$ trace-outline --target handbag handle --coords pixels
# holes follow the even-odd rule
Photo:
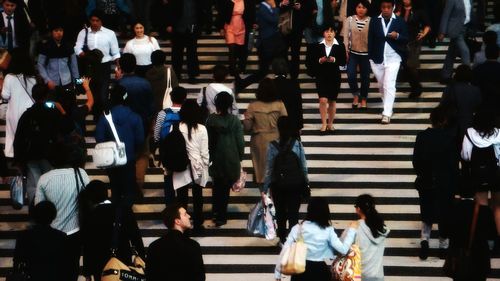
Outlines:
[[[110,110],[109,114],[106,114],[106,112],[104,112],[104,115],[109,124],[113,134],[116,142],[119,143],[121,143],[120,139],[117,133],[114,123],[112,119],[112,115]]]

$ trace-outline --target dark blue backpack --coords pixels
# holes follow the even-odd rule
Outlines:
[[[164,140],[166,136],[170,133],[171,126],[174,124],[178,124],[180,121],[180,116],[178,112],[175,112],[171,109],[169,108],[164,110],[166,114],[164,121],[161,126],[160,135],[160,140]]]

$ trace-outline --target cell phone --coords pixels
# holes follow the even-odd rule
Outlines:
[[[55,104],[52,102],[45,102],[45,106],[49,108],[55,108]]]
[[[83,79],[82,78],[78,78],[76,79],[75,80],[75,84],[79,85],[83,84]]]

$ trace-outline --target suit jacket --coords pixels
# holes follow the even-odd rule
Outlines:
[[[277,7],[271,10],[268,7],[261,3],[258,8],[256,16],[257,20],[257,23],[259,27],[259,39],[262,41],[272,37],[279,33],[278,27],[279,19],[279,8]]]
[[[283,76],[279,76],[274,79],[275,84],[278,90],[279,95],[284,104],[288,114],[289,119],[293,126],[297,131],[303,129],[303,112],[301,90],[299,84],[296,80],[288,79]]]
[[[346,63],[346,53],[344,44],[338,41],[337,44],[334,44],[329,54],[326,54],[325,45],[322,43],[317,44],[317,46],[315,50],[314,61],[316,65],[315,73],[316,73],[318,79],[327,83],[335,81],[340,81],[340,73],[339,66],[344,66]],[[325,56],[333,56],[336,60],[332,63],[327,63],[319,64],[319,59]]]
[[[16,10],[13,15],[15,37],[17,45],[20,48],[29,49],[31,32],[31,27],[29,23],[25,13],[22,8]],[[4,31],[0,33],[2,47],[7,48],[7,35]],[[3,18],[3,13],[0,13],[1,16],[0,21],[0,30],[6,28]]]
[[[378,64],[383,63],[384,57],[384,51],[386,42],[400,55],[402,60],[406,60],[407,54],[408,32],[407,26],[403,19],[393,14],[393,18],[388,30],[388,34],[395,30],[399,35],[397,39],[392,39],[385,36],[382,23],[383,18],[377,17],[371,19],[368,36],[368,49],[369,57],[374,63]]]
[[[216,0],[216,6],[218,13],[216,23],[216,28],[219,30],[223,28],[225,24],[229,24],[231,20],[234,6],[234,2],[230,0]],[[250,30],[255,22],[256,12],[256,7],[255,0],[244,0],[244,9],[243,18],[247,32]]]
[[[169,0],[167,5],[165,9],[166,15],[164,15],[166,26],[171,26],[175,28],[176,25],[180,20],[183,16],[183,8],[184,10],[183,1],[185,0]],[[194,0],[196,4],[196,9],[197,29],[202,25],[204,21],[204,17],[203,2],[204,0]]]
[[[500,116],[499,110],[498,109],[500,105],[500,80],[498,79],[498,75],[500,72],[500,62],[494,61],[487,61],[475,67],[473,71],[473,84],[479,87],[481,91],[482,96],[484,105],[489,106],[495,109],[496,116]]]
[[[291,0],[289,5],[281,7],[280,4],[283,0],[277,0],[276,3],[277,6],[280,7],[280,13],[286,12],[291,10],[293,11],[292,18],[292,27],[293,31],[297,31],[299,32],[303,31],[306,27],[310,27],[312,25],[313,17],[313,9],[317,9],[315,1],[305,0],[295,0],[296,3],[300,3],[302,7],[298,10],[293,9],[293,3]]]
[[[455,38],[464,33],[465,27],[464,23],[466,15],[465,12],[465,8],[463,0],[447,0],[445,7],[442,14],[439,32],[445,34],[451,38]],[[471,8],[472,6],[472,1],[468,0],[471,2]],[[471,12],[471,18],[472,16],[472,10]]]
[[[177,230],[169,230],[166,235],[153,242],[148,248],[146,274],[147,281],[205,281],[205,269],[202,256],[201,248],[198,242],[191,239],[186,235]]]

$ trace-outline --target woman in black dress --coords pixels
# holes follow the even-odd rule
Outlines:
[[[345,46],[334,38],[336,34],[333,25],[327,25],[323,30],[324,40],[319,43],[315,52],[316,72],[316,81],[319,98],[319,109],[321,117],[322,125],[320,130],[320,134],[325,134],[334,130],[333,125],[333,121],[336,111],[336,100],[340,89],[341,77],[339,67],[345,65],[346,59]]]

